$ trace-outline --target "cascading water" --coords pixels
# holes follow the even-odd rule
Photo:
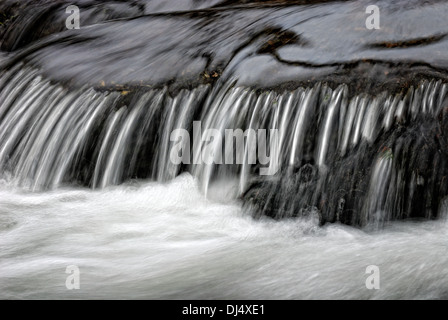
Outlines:
[[[307,22],[318,18],[326,25],[338,24],[345,16],[358,11],[357,3],[306,6],[277,4],[234,7],[226,3],[204,9],[193,4],[181,13],[152,12],[149,3],[102,4],[110,11],[100,15],[96,3],[84,2],[89,28],[71,33],[40,22],[60,18],[59,4],[46,10],[29,12],[10,23],[19,26],[20,19],[44,30],[33,32],[22,26],[1,31],[4,52],[0,52],[0,252],[0,298],[118,298],[447,298],[448,278],[445,266],[448,157],[447,83],[442,59],[412,61],[421,57],[413,41],[360,45],[358,62],[335,60],[333,55],[310,57],[309,52],[319,39]],[[143,34],[143,26],[162,24],[172,36],[176,31],[187,38],[196,32],[202,37],[216,33],[216,38],[207,38],[210,50],[197,39],[190,48],[188,41],[167,42],[155,27]],[[171,134],[180,128],[189,134],[191,145],[182,157],[191,161],[177,163],[172,160],[173,148],[180,143]],[[80,266],[83,276],[80,292],[66,290],[64,269],[69,265]],[[365,267],[374,264],[382,269],[382,290],[372,292],[365,287]],[[385,59],[381,50],[398,46],[410,57],[403,65]],[[250,133],[265,129],[267,146],[265,163],[258,158],[261,148]],[[129,47],[121,51],[104,39],[127,37],[116,26],[129,29]],[[88,41],[93,41],[92,60],[76,65]],[[244,35],[225,29],[235,13],[239,18]],[[447,5],[437,3],[421,9],[426,15],[445,10]],[[439,49],[445,45],[442,36],[420,40]],[[203,162],[204,150],[216,156],[212,165]],[[174,63],[171,71],[160,66],[163,56]],[[383,21],[394,20],[394,7]],[[175,64],[180,55],[188,68]],[[220,139],[211,139],[209,130],[215,130]],[[227,134],[239,130],[242,140]],[[70,56],[72,49],[74,62],[57,58]],[[130,66],[116,63],[116,54]],[[51,56],[63,65],[57,70]],[[101,51],[105,60],[95,60]],[[200,78],[188,76],[198,71]],[[274,175],[260,174],[265,169]],[[155,47],[146,46],[148,38]]]
[[[384,211],[386,204],[392,211],[392,216],[382,217],[381,221],[415,214],[408,208],[394,206],[404,195],[412,203],[415,179],[394,174],[394,181],[389,181],[392,168],[403,166],[400,157],[394,159],[396,141],[386,141],[383,137],[402,123],[418,123],[423,119],[436,122],[448,87],[440,81],[422,82],[416,89],[410,88],[404,96],[383,94],[373,97],[361,94],[350,98],[346,86],[342,85],[334,90],[324,84],[278,93],[271,91],[261,92],[227,83],[210,90],[207,85],[191,90],[182,90],[172,98],[165,88],[136,93],[103,93],[87,88],[72,92],[42,79],[34,70],[21,67],[3,76],[0,131],[3,137],[0,150],[0,161],[3,169],[17,185],[30,187],[33,191],[58,188],[63,184],[77,182],[96,189],[117,185],[134,178],[151,179],[161,182],[171,180],[183,171],[188,170],[197,178],[205,195],[210,185],[221,180],[233,180],[237,182],[235,197],[243,197],[254,182],[258,184],[260,164],[249,161],[248,156],[253,146],[247,136],[242,147],[233,146],[234,156],[246,160],[239,164],[230,165],[221,161],[211,164],[201,163],[202,148],[191,150],[193,162],[186,167],[171,162],[170,153],[175,143],[170,137],[173,130],[181,128],[192,131],[194,121],[200,121],[203,130],[214,128],[225,136],[225,129],[278,129],[280,134],[276,148],[270,151],[272,159],[278,159],[281,169],[278,174],[261,182],[268,195],[261,210],[274,217],[295,216],[308,207],[318,207],[323,196],[337,199],[338,204],[328,203],[332,208],[323,213],[322,220],[339,221],[364,225],[378,217],[377,211]],[[371,180],[370,186],[363,196],[358,194],[362,208],[355,206],[349,209],[359,211],[348,220],[341,211],[340,203],[347,205],[346,195],[340,194],[346,169],[358,171],[367,163],[365,179]],[[439,202],[440,192],[435,192],[423,200],[428,203]],[[225,154],[230,152],[225,140],[213,145]],[[421,214],[427,218],[438,216],[438,206]],[[203,146],[209,142],[204,133],[198,139]],[[435,181],[442,190],[447,186],[434,175]],[[355,161],[347,169],[347,160],[365,158],[362,162]],[[394,191],[396,185],[404,185],[404,190]],[[432,171],[440,172],[444,168],[434,167]],[[403,170],[413,170],[405,164]],[[349,183],[358,184],[355,177]],[[363,154],[372,154],[370,159]],[[386,197],[388,188],[391,194]]]

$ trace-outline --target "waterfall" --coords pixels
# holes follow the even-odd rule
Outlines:
[[[74,89],[50,82],[32,68],[20,64],[1,74],[0,85],[0,168],[16,185],[36,191],[56,188],[68,183],[76,183],[94,188],[104,188],[122,183],[130,179],[152,179],[160,182],[171,180],[183,171],[190,171],[198,180],[205,194],[215,181],[228,179],[236,182],[235,196],[253,204],[260,211],[276,217],[301,215],[308,208],[319,208],[322,221],[339,221],[362,224],[413,215],[409,206],[401,202],[413,203],[417,186],[437,182],[437,168],[432,167],[423,172],[409,166],[414,163],[406,160],[415,146],[422,146],[415,139],[406,137],[404,127],[414,128],[417,135],[421,123],[437,123],[447,90],[447,84],[437,81],[425,81],[403,93],[391,94],[387,92],[374,96],[364,93],[350,94],[347,86],[343,84],[333,88],[324,83],[318,83],[312,87],[286,91],[264,90],[236,85],[232,79],[212,86],[202,85],[194,89],[183,89],[173,93],[166,87],[146,90],[116,91],[86,87]],[[170,161],[170,152],[173,145],[170,136],[173,130],[182,128],[192,133],[194,121],[200,121],[202,129],[216,129],[224,138],[227,129],[239,129],[278,129],[278,143],[268,153],[279,161],[281,170],[272,177],[263,177],[258,174],[263,165],[251,158],[254,146],[247,135],[242,146],[233,143],[233,153],[229,155],[229,140],[215,145],[229,159],[244,159],[243,163],[226,164],[222,163],[205,164],[200,162],[201,151],[191,150],[192,164],[175,164]],[[428,151],[434,163],[441,163],[443,157]],[[208,138],[203,134],[194,138],[204,147]],[[425,209],[425,217],[436,216],[438,209]],[[423,200],[435,208],[434,197],[428,196]]]

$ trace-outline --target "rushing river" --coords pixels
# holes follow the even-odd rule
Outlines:
[[[369,232],[338,224],[319,227],[314,218],[277,221],[267,219],[255,220],[242,211],[239,203],[220,200],[206,200],[199,191],[196,181],[187,173],[166,184],[141,181],[97,191],[70,188],[44,193],[28,193],[10,187],[6,181],[0,187],[0,268],[2,277],[0,283],[0,298],[101,298],[250,299],[269,299],[324,298],[336,299],[429,298],[448,298],[448,226],[444,221],[426,222],[399,222],[390,225],[380,232]],[[78,266],[80,271],[80,290],[66,290],[66,267],[70,265]],[[365,284],[367,278],[366,269],[368,265],[378,265],[380,272],[380,290],[368,290]]]
[[[0,0],[0,299],[402,299],[448,299],[448,71],[448,2],[439,0],[279,1],[171,0],[98,1],[94,0]],[[249,160],[263,145],[248,138],[253,129],[278,133],[276,143],[268,145],[270,162]],[[80,28],[67,28],[68,5],[78,5]],[[377,7],[382,27],[372,29],[366,24],[370,5]],[[189,138],[182,142],[182,158],[176,151],[171,134],[179,129]],[[224,152],[226,162],[202,163],[203,149],[216,156]],[[226,130],[242,133],[236,143],[225,141]]]

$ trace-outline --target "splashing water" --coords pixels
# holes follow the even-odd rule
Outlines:
[[[3,182],[0,188],[0,238],[1,298],[42,298],[46,299],[85,298],[263,299],[328,298],[332,299],[433,298],[447,298],[448,276],[446,267],[448,227],[444,221],[416,223],[394,223],[382,232],[370,233],[338,224],[319,227],[316,216],[278,222],[268,219],[254,220],[242,212],[238,203],[229,200],[225,203],[207,201],[200,192],[196,181],[187,173],[166,184],[139,182],[93,191],[82,189],[61,189],[45,193],[24,192]],[[67,291],[65,268],[74,264],[80,268],[80,290]],[[380,269],[380,290],[367,290],[365,284],[367,277],[365,273],[367,265],[377,265]]]

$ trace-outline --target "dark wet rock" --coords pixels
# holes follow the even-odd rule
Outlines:
[[[93,0],[80,0],[76,1],[60,0],[40,0],[36,1],[24,0],[17,1],[9,0],[0,6],[0,10],[8,19],[4,24],[1,33],[1,49],[5,51],[14,51],[45,37],[65,31],[67,31],[65,22],[69,14],[66,13],[66,8],[71,5],[77,5],[80,10],[80,23],[82,27],[86,27],[95,24],[111,20],[126,18],[130,18],[144,14],[144,5],[140,4],[136,1],[123,2],[117,1],[106,2]]]
[[[383,159],[392,163],[393,168],[390,177],[390,187],[381,205],[377,208],[388,212],[387,221],[411,218],[420,218],[433,219],[439,217],[441,204],[448,194],[448,136],[447,107],[442,110],[439,119],[422,115],[404,125],[396,125],[391,132],[382,132],[372,145],[362,144],[343,157],[336,152],[329,154],[328,158],[333,159],[325,171],[307,162],[297,169],[285,168],[276,180],[266,181],[255,180],[242,197],[246,204],[247,208],[251,208],[256,216],[261,214],[276,218],[300,216],[314,208],[319,211],[321,223],[332,222],[340,222],[345,224],[363,226],[367,224],[366,209],[372,172],[376,162]],[[448,100],[443,103],[447,106]]]
[[[381,9],[381,30],[369,30],[365,29],[365,8],[371,1],[324,2],[319,5],[304,5],[303,1],[277,2],[250,1],[249,3],[193,1],[184,6],[177,6],[177,1],[169,1],[157,10],[157,1],[99,2],[86,0],[69,1],[81,7],[81,30],[65,30],[65,7],[68,1],[56,1],[42,1],[20,8],[19,14],[6,31],[3,48],[9,51],[24,47],[11,61],[25,60],[42,70],[52,80],[78,86],[88,85],[97,86],[102,82],[131,86],[157,87],[169,83],[176,88],[191,87],[233,77],[239,80],[238,84],[268,89],[290,89],[323,81],[333,84],[347,83],[354,92],[361,91],[376,94],[384,90],[395,91],[415,85],[422,79],[444,79],[447,71],[448,30],[445,22],[448,6],[445,2],[437,1],[421,3],[416,1],[391,3],[384,1],[375,2]]]

